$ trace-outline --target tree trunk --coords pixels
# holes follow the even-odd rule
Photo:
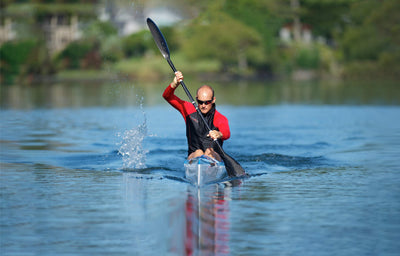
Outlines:
[[[291,0],[291,6],[293,13],[293,29],[294,41],[296,42],[300,42],[301,38],[301,24],[299,14],[300,8],[300,4],[299,0]]]
[[[239,51],[238,56],[238,69],[241,74],[244,74],[248,67],[248,61],[247,63],[246,53],[245,55],[244,51]]]

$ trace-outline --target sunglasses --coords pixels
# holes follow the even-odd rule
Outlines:
[[[205,104],[206,105],[207,105],[211,104],[213,100],[211,100],[203,101],[196,98],[197,101],[199,105]]]

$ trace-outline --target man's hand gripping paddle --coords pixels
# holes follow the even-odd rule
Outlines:
[[[155,23],[149,18],[147,18],[147,24],[155,41],[155,42],[163,56],[167,61],[174,73],[178,71],[173,64],[170,58],[170,54],[168,46],[166,41],[163,35]],[[245,170],[242,167],[237,161],[227,154],[225,153],[220,144],[217,140],[214,140],[217,145],[217,152],[221,157],[225,165],[228,175],[232,177],[242,176],[246,174]],[[211,130],[198,107],[198,105],[191,95],[184,82],[180,80],[180,83],[189,99],[196,109],[206,126],[209,131]]]

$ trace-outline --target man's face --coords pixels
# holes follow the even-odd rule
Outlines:
[[[213,95],[212,90],[206,87],[207,88],[200,88],[197,94],[197,100],[200,111],[204,114],[208,113],[211,109],[214,102],[215,104],[215,97],[213,97]]]

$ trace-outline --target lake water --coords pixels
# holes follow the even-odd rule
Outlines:
[[[397,85],[385,86],[378,84],[356,85],[304,83],[300,84],[255,84],[239,83],[230,86],[216,85],[217,107],[230,121],[232,136],[224,145],[225,151],[238,160],[251,176],[237,184],[216,184],[198,189],[184,181],[183,163],[187,150],[183,118],[178,113],[161,99],[163,86],[140,86],[116,81],[110,84],[68,84],[1,87],[0,136],[1,153],[0,206],[0,255],[400,255],[400,96]]]

